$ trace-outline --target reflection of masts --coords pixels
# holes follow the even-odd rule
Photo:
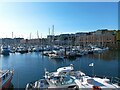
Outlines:
[[[18,89],[19,90],[19,73],[17,73],[18,83],[17,81],[18,87],[17,86]]]

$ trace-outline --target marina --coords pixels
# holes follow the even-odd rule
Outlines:
[[[88,90],[120,90],[120,70],[119,72],[120,66],[120,31],[118,27],[118,12],[120,8],[120,2],[72,2],[68,0],[67,2],[54,2],[50,0],[50,2],[31,2],[27,1],[18,3],[19,1],[14,2],[9,2],[5,1],[5,3],[0,3],[0,20],[0,32],[1,30],[0,37],[0,90],[10,90],[8,89],[14,90],[18,89],[29,90],[39,90],[43,89],[47,90],[55,88],[53,89]]]

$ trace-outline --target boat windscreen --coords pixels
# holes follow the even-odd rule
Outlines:
[[[88,79],[87,81],[88,83],[93,85],[96,86],[106,86],[104,85],[103,84],[99,82],[94,80],[95,79]]]

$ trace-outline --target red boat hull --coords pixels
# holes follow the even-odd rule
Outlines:
[[[2,90],[5,90],[9,88],[12,78],[12,75],[2,87]]]

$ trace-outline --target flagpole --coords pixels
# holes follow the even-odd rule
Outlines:
[[[94,76],[94,65],[93,63],[93,69],[92,67],[93,71],[92,69],[93,73],[93,78]]]
[[[90,75],[94,77],[94,63],[92,63],[88,65],[90,66],[92,70],[91,69],[92,75]]]

